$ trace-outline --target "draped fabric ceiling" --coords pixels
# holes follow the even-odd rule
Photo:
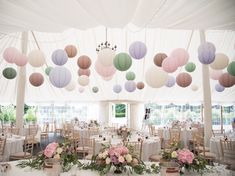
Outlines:
[[[25,0],[23,1],[11,0],[6,1],[0,0],[0,69],[1,73],[4,68],[11,66],[17,69],[16,65],[7,63],[2,57],[4,49],[11,46],[21,49],[21,32],[24,31],[34,31],[35,36],[41,49],[46,55],[46,64],[40,68],[35,68],[28,64],[26,67],[26,89],[25,102],[65,102],[88,101],[117,100],[138,101],[168,103],[174,102],[183,103],[201,103],[203,99],[201,64],[198,60],[197,54],[197,49],[200,44],[199,29],[206,29],[206,40],[215,44],[217,53],[224,53],[229,57],[230,61],[234,60],[235,54],[235,50],[234,46],[235,42],[235,1],[233,0],[157,0],[88,0],[35,0]],[[123,52],[128,52],[129,46],[133,41],[143,41],[147,47],[147,54],[144,59],[140,60],[133,59],[131,68],[127,71],[133,71],[136,75],[135,81],[145,81],[145,72],[150,66],[154,65],[153,60],[154,55],[159,52],[164,52],[168,54],[176,48],[183,48],[187,49],[190,55],[189,62],[194,62],[197,66],[195,72],[190,73],[193,79],[192,85],[198,86],[198,91],[193,91],[190,86],[186,88],[182,88],[176,85],[171,88],[165,87],[154,89],[147,86],[142,90],[137,90],[132,93],[127,92],[124,88],[126,72],[117,71],[110,81],[106,81],[98,75],[94,68],[94,64],[97,57],[96,48],[100,43],[105,41],[105,27],[108,27],[108,41],[113,45],[117,45],[117,49],[116,53]],[[58,49],[62,49],[68,44],[76,45],[79,51],[77,56],[69,60],[65,65],[72,73],[73,80],[77,82],[78,74],[77,58],[81,55],[87,54],[92,60],[90,82],[83,93],[78,92],[79,87],[78,82],[76,89],[70,92],[65,89],[58,89],[53,86],[44,72],[46,65],[51,66],[55,66],[51,60],[51,55],[54,50]],[[6,79],[0,74],[0,103],[15,103],[16,99],[18,78],[11,80]],[[219,103],[235,103],[235,86],[226,89],[220,93],[215,91],[214,87],[217,81],[211,80],[211,84],[212,102]],[[39,72],[43,73],[45,80],[44,84],[37,88],[32,86],[28,81],[29,75],[34,72]],[[30,32],[29,32],[28,47],[28,52],[37,48],[35,41]],[[114,93],[112,89],[115,84],[122,84],[122,92],[119,94]],[[184,67],[178,69],[172,74],[168,74],[175,76],[181,72],[185,71]],[[99,87],[99,92],[95,94],[91,90],[93,86]]]

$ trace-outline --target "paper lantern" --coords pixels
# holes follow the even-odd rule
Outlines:
[[[192,78],[190,74],[186,73],[183,72],[183,73],[178,74],[176,78],[176,82],[179,86],[184,88],[190,85],[192,81]]]
[[[124,71],[128,70],[131,66],[132,64],[132,60],[130,56],[126,53],[120,53],[116,55],[114,59],[113,63],[116,69],[120,71]]]
[[[215,55],[215,59],[210,65],[210,67],[215,70],[221,70],[227,67],[229,62],[229,58],[224,54],[222,53],[218,53]]]
[[[91,64],[91,60],[88,56],[84,55],[83,55],[79,57],[77,61],[77,65],[80,67],[78,68],[87,69],[89,68]]]
[[[192,72],[196,69],[196,65],[192,62],[190,62],[185,65],[185,70],[188,72]]]
[[[43,52],[39,50],[35,50],[31,51],[28,55],[28,61],[31,66],[36,67],[40,67],[44,65],[45,61],[45,56]]]
[[[73,45],[67,45],[64,50],[66,51],[64,52],[66,52],[68,57],[71,58],[75,57],[77,54],[77,50],[75,46]]]
[[[162,69],[168,73],[172,73],[177,70],[178,66],[178,63],[173,58],[167,57],[162,63]]]
[[[179,65],[177,66],[182,66],[186,64],[187,63],[189,58],[189,54],[185,49],[181,48],[176,48],[178,49],[173,50],[170,55],[170,57],[173,57],[171,58],[177,61],[175,62]]]
[[[174,77],[172,76],[168,76],[167,82],[165,84],[166,87],[173,87],[175,85],[175,81],[176,82]]]
[[[59,66],[61,66],[65,64],[68,60],[68,56],[66,52],[67,51],[65,51],[61,49],[58,49],[53,52],[51,58],[52,56],[52,59],[53,63]]]
[[[155,88],[159,88],[165,85],[166,81],[167,81],[168,77],[167,73],[162,70],[159,67],[153,66],[151,67],[146,71],[145,76],[146,82],[150,87]]]
[[[8,79],[14,79],[16,77],[17,73],[15,69],[11,67],[8,67],[4,69],[2,73],[5,78]]]
[[[157,66],[161,67],[162,65],[163,60],[167,58],[167,55],[164,53],[159,53],[155,55],[153,61],[154,59],[154,64]]]
[[[192,85],[191,86],[191,90],[193,91],[197,91],[198,90],[198,86],[194,84]]]
[[[85,75],[89,77],[90,75],[90,69],[83,69],[79,68],[78,73],[79,76]]]
[[[12,47],[9,47],[5,49],[3,53],[3,57],[5,60],[6,61],[9,63],[14,63],[19,54],[21,54],[16,48]]]
[[[211,64],[215,59],[215,55],[216,49],[214,45],[215,44],[213,44],[209,42],[204,42],[206,43],[201,44],[198,49],[198,55],[199,61],[203,64]]]
[[[98,74],[103,77],[109,77],[114,75],[116,71],[115,67],[113,65],[109,66],[105,66],[103,65],[97,60],[95,63],[95,69]]]
[[[222,85],[224,87],[232,87],[235,83],[235,76],[233,76],[228,73],[224,73],[220,76],[219,81],[220,85]]]
[[[215,85],[215,90],[218,92],[223,92],[225,88],[226,87],[224,87],[218,83]]]
[[[110,81],[113,77],[114,76],[111,76],[107,77],[103,77],[102,76],[103,80],[108,81]]]
[[[143,42],[137,41],[135,42],[134,42],[130,45],[129,50],[129,54],[135,59],[141,59],[145,56],[147,52],[147,48],[145,44]]]
[[[233,61],[228,65],[227,70],[230,75],[235,76],[235,61]]]
[[[138,90],[139,89],[140,90],[144,88],[145,86],[146,85],[142,82],[138,82],[136,86]]]
[[[76,82],[73,80],[69,81],[71,82],[64,88],[68,91],[72,91],[75,90],[76,86]]]
[[[54,68],[50,71],[49,75],[49,79],[53,86],[57,87],[58,88],[62,88],[66,86],[70,83],[72,76],[69,70],[65,67],[61,66],[58,66]]]
[[[95,94],[96,93],[99,91],[98,87],[93,87],[92,90]]]
[[[45,69],[45,73],[49,76],[50,73],[53,68],[54,67],[49,66]]]
[[[221,70],[216,70],[210,69],[210,78],[214,80],[218,80],[223,73],[223,71]]]
[[[131,72],[127,72],[126,75],[126,79],[129,80],[134,80],[135,78],[135,73],[130,71]]]
[[[130,92],[134,92],[136,89],[136,83],[133,81],[128,81],[125,83],[125,87],[126,91]]]
[[[83,75],[78,78],[78,83],[82,86],[87,86],[89,83],[89,77],[85,75]]]
[[[83,93],[85,91],[84,87],[79,87],[79,89],[78,89],[80,93]]]
[[[29,78],[29,80],[30,84],[36,87],[38,87],[42,85],[44,81],[44,78],[42,74],[40,73],[32,73]]]
[[[113,92],[117,93],[117,94],[121,92],[122,90],[122,89],[121,85],[117,85],[119,84],[113,86]]]
[[[101,64],[105,66],[109,66],[113,65],[113,60],[115,56],[115,51],[109,48],[105,48],[98,52],[98,60]]]
[[[19,53],[17,57],[15,59],[15,64],[20,67],[21,67],[26,65],[28,61],[27,62],[27,57],[23,54]]]

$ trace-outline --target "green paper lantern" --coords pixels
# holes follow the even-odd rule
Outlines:
[[[116,69],[120,71],[124,71],[128,70],[131,66],[132,64],[132,60],[130,56],[126,53],[120,53],[116,55],[114,59],[113,63]]]
[[[129,80],[134,80],[136,76],[135,77],[135,73],[130,71],[131,72],[127,72],[126,75],[126,79]]]
[[[228,65],[227,70],[230,75],[235,76],[235,61],[233,61]]]
[[[16,77],[17,73],[15,69],[11,67],[8,67],[4,69],[2,73],[5,78],[8,79],[14,79]]]
[[[45,69],[45,73],[49,76],[50,73],[53,68],[54,67],[49,66]]]
[[[188,72],[192,72],[196,69],[196,65],[194,63],[190,62],[185,66],[185,70]]]
[[[93,87],[92,90],[95,94],[96,93],[99,91],[98,87]]]

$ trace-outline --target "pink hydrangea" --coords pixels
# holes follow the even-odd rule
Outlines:
[[[124,146],[119,146],[117,147],[111,147],[109,150],[109,155],[112,156],[114,155],[119,157],[121,154],[122,156],[128,154],[129,152],[128,148]]]
[[[180,150],[176,153],[178,153],[178,160],[183,163],[186,163],[191,164],[192,163],[194,158],[194,154],[187,149],[184,149]]]
[[[55,152],[57,147],[58,147],[58,143],[53,142],[53,143],[48,144],[44,151],[44,155],[49,158],[51,158]]]

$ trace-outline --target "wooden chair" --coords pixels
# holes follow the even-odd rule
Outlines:
[[[196,139],[194,148],[200,157],[201,155],[202,157],[210,162],[211,162],[215,161],[216,157],[217,156],[213,153],[211,153],[209,148],[207,147],[205,147],[204,142],[204,137],[197,135],[196,134]]]
[[[29,125],[29,135],[33,135],[36,136],[38,132],[38,125]]]
[[[95,127],[88,129],[88,136],[91,137],[91,136],[99,134],[99,128]]]
[[[58,128],[57,125],[56,121],[54,121],[54,131],[56,135],[59,134],[59,136],[62,136],[63,129],[62,128]]]
[[[169,141],[164,141],[164,149],[169,148],[170,148],[172,143],[180,143],[180,139],[181,129],[177,128],[171,128],[170,130],[169,128],[170,137]]]
[[[19,128],[13,127],[12,127],[8,129],[8,132],[14,135],[19,135]]]
[[[141,140],[139,141],[125,141],[124,144],[126,146],[130,149],[130,153],[134,156],[136,156],[140,161],[142,157],[142,155],[143,141]]]
[[[28,159],[32,158],[33,154],[34,140],[34,136],[32,135],[30,136],[26,136],[26,137],[24,141],[23,152],[19,152],[14,154],[10,156],[10,160],[15,160]]]
[[[223,136],[225,134],[225,130],[223,129],[224,130],[219,129],[221,130],[213,130],[212,128],[212,133],[213,137],[218,136]]]
[[[0,162],[4,161],[4,155],[6,140],[6,138],[0,138]]]
[[[49,144],[49,125],[47,122],[45,125],[44,123],[43,129],[40,135],[40,142],[48,142]]]
[[[88,138],[82,138],[81,143],[81,145],[80,146],[76,148],[76,150],[78,154],[82,154],[83,155],[83,159],[91,160],[93,155],[95,155],[95,139],[93,138],[94,139]]]
[[[220,139],[221,150],[222,154],[222,162],[228,165],[230,169],[235,170],[235,141],[228,140],[224,140]]]

